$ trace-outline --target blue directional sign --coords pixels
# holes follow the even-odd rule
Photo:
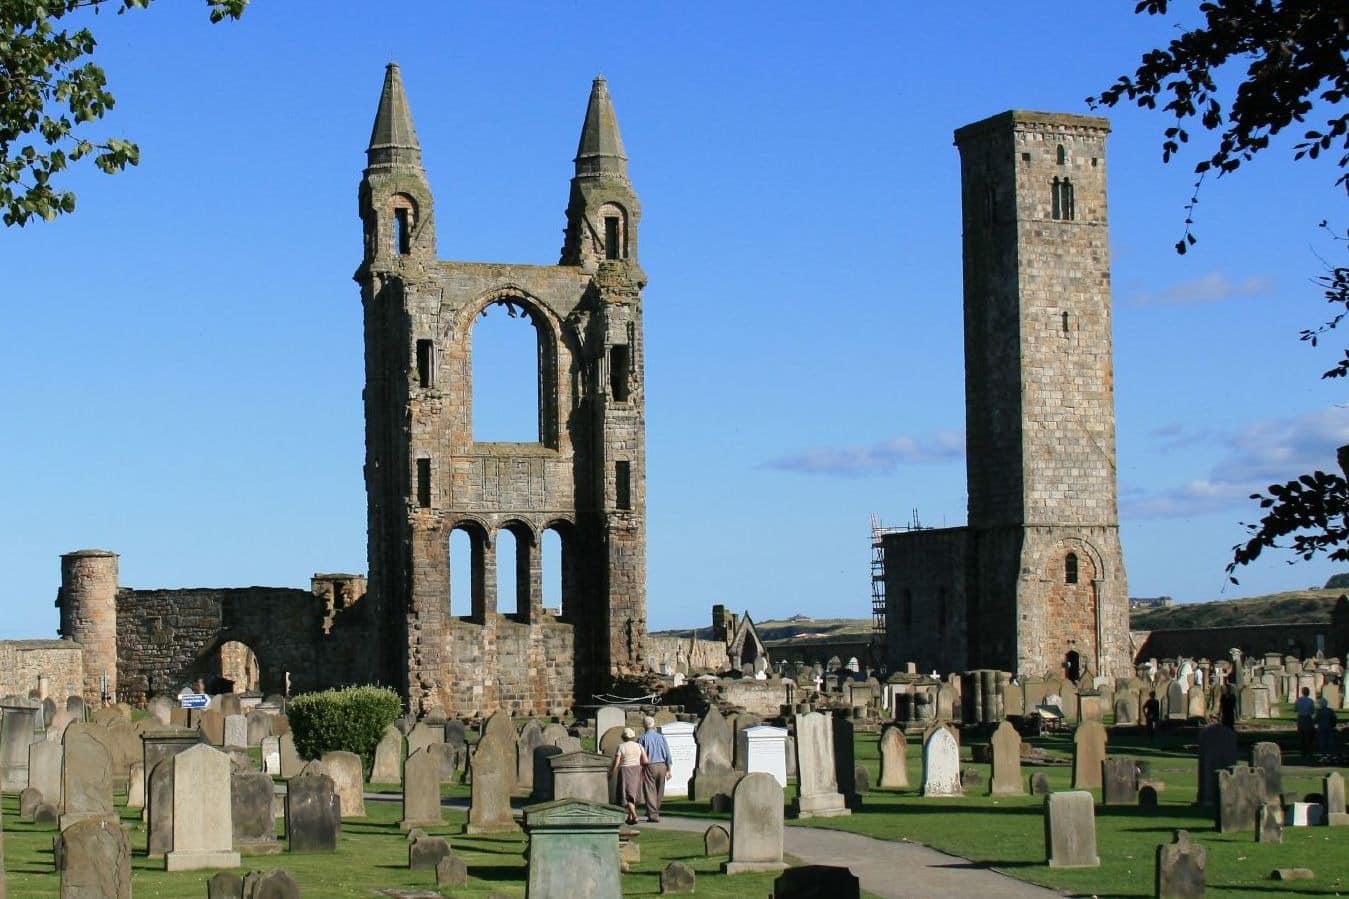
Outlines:
[[[204,709],[208,707],[210,699],[209,695],[196,693],[187,693],[179,696],[181,707],[187,709]]]

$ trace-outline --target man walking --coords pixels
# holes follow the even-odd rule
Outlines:
[[[666,782],[672,775],[670,768],[670,752],[667,740],[657,728],[653,717],[649,716],[644,718],[644,732],[638,741],[648,756],[648,762],[644,769],[643,797],[646,810],[647,822],[658,822],[660,818],[660,809]]]
[[[1297,717],[1297,729],[1301,753],[1304,758],[1309,758],[1313,753],[1315,737],[1315,730],[1314,717],[1316,709],[1315,703],[1310,696],[1310,688],[1302,687],[1300,696],[1294,704],[1294,710]]]

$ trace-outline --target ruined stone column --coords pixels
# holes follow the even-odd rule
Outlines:
[[[62,555],[62,583],[57,601],[60,609],[60,634],[83,646],[83,693],[85,701],[95,708],[100,704],[105,683],[108,694],[115,698],[117,685],[117,629],[118,555],[110,551],[89,549]]]

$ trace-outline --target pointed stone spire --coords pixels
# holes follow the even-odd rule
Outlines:
[[[398,64],[391,62],[387,66],[380,100],[367,152],[369,167],[404,165],[421,167],[420,148],[403,85]]]
[[[597,177],[610,176],[627,181],[627,161],[615,114],[604,77],[600,75],[594,79],[575,161],[577,177]]]

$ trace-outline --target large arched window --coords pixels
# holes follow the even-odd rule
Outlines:
[[[461,615],[469,615],[476,620],[482,620],[486,604],[486,589],[487,535],[480,527],[472,523],[462,523],[452,528],[449,546],[449,594],[448,601],[451,611]]]
[[[541,346],[537,325],[528,309],[508,296],[487,305],[473,323],[471,332],[473,436],[475,442],[502,442],[541,443],[540,381],[541,377]]]

